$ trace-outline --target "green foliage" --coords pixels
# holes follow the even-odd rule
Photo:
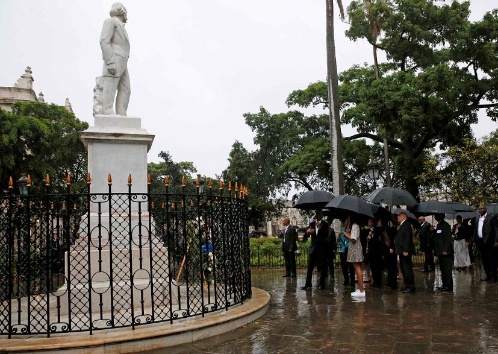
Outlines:
[[[2,186],[7,186],[8,180],[11,175],[15,181],[24,171],[31,176],[33,183],[33,193],[42,187],[47,174],[49,174],[54,188],[64,188],[67,172],[71,173],[73,181],[80,181],[71,188],[84,188],[87,164],[87,155],[79,136],[80,132],[88,128],[88,124],[79,120],[71,113],[64,108],[56,105],[36,102],[20,102],[13,104],[11,113],[0,109],[0,173]]]
[[[153,163],[155,162],[148,163],[148,174],[150,175],[152,182],[151,189],[152,193],[163,193],[165,186],[165,178],[169,177],[169,191],[173,193],[182,191],[182,179],[185,178],[185,192],[192,193],[195,191],[195,180],[191,175],[198,172],[192,162],[181,162],[175,163],[173,160],[171,155],[167,152],[161,151],[158,156],[164,160],[158,163]]]
[[[446,152],[433,158],[431,164],[426,168],[426,172],[418,177],[421,179],[428,179],[432,184],[432,190],[440,195],[443,194],[447,199],[463,202],[476,207],[480,205],[498,201],[498,181],[496,177],[498,173],[498,132],[495,132],[480,142],[473,139],[465,140],[462,145],[452,147]]]

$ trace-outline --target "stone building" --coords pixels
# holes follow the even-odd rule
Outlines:
[[[266,230],[269,235],[276,237],[278,236],[282,229],[282,221],[284,217],[289,217],[291,224],[300,227],[308,227],[310,219],[305,213],[300,210],[293,207],[293,203],[290,201],[284,201],[285,205],[282,211],[281,218],[275,218],[271,220],[267,221]]]
[[[13,87],[0,87],[0,108],[7,111],[11,111],[11,107],[13,103],[20,102],[45,102],[43,93],[41,92],[37,95],[33,89],[33,85],[34,79],[32,75],[32,69],[28,66],[25,70],[25,72],[16,82]],[[68,111],[73,112],[71,105],[67,97],[65,101],[65,106]]]

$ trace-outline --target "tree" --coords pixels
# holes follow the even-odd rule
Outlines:
[[[165,178],[168,177],[169,183],[169,188],[170,192],[177,192],[181,191],[182,185],[182,179],[185,178],[185,185],[188,191],[194,192],[195,185],[195,181],[191,176],[197,172],[197,170],[192,162],[181,162],[175,163],[172,158],[169,152],[162,151],[157,155],[164,160],[156,164],[155,162],[148,163],[148,173],[151,177],[152,183],[151,188],[153,193],[164,193],[164,188]]]
[[[433,158],[433,160],[440,163],[433,163],[431,167],[426,170],[426,172],[418,177],[420,179],[428,179],[433,183],[434,189],[438,191],[450,200],[460,201],[476,207],[480,205],[492,202],[498,202],[498,182],[496,178],[498,171],[498,130],[493,133],[479,142],[474,139],[466,139],[462,145],[449,148],[447,152]]]
[[[247,187],[249,192],[247,197],[249,213],[248,212],[249,224],[258,229],[267,220],[278,213],[279,205],[272,202],[269,198],[271,192],[265,182],[266,178],[261,172],[255,159],[256,153],[252,153],[245,149],[242,143],[237,141],[232,145],[232,149],[229,155],[229,166],[222,173],[223,180],[228,181],[236,181]]]
[[[345,139],[369,138],[380,143],[387,135],[389,147],[395,151],[394,163],[395,173],[406,189],[416,196],[419,188],[416,177],[421,173],[424,165],[425,152],[437,146],[443,149],[461,144],[463,140],[472,136],[471,125],[478,122],[477,112],[481,109],[486,109],[488,115],[494,119],[498,118],[498,70],[498,49],[495,44],[498,39],[498,9],[486,14],[481,21],[473,23],[469,21],[469,2],[452,1],[448,6],[443,1],[419,0],[395,0],[382,2],[383,36],[374,42],[369,18],[365,18],[364,9],[359,1],[353,1],[348,9],[351,26],[347,34],[352,40],[365,39],[385,53],[387,61],[378,65],[380,77],[376,78],[374,66],[354,66],[339,76],[341,83],[339,90],[341,106],[343,113],[342,122],[352,124],[359,133]],[[326,101],[326,90],[319,90],[324,84],[314,83],[306,89],[293,92],[287,102],[304,106]]]
[[[71,174],[72,180],[77,182],[74,188],[79,188],[86,185],[87,155],[82,142],[79,137],[79,133],[88,128],[88,124],[77,119],[74,115],[63,107],[55,105],[36,102],[17,102],[12,107],[12,112],[7,112],[0,109],[0,173],[3,186],[7,186],[10,177],[17,179],[23,173],[30,174],[34,187],[33,192],[43,187],[46,175],[50,175],[52,184],[55,188],[64,187],[67,173]]]

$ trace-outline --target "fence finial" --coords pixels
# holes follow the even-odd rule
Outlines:
[[[110,173],[108,175],[108,185],[112,185],[112,177]]]
[[[66,181],[66,185],[69,186],[71,185],[71,175],[69,171],[67,172]]]
[[[87,174],[86,182],[88,185],[91,184],[91,176],[89,172]]]
[[[128,176],[128,186],[131,186],[132,184],[132,177],[130,173]]]
[[[50,186],[50,177],[48,173],[46,176],[45,182],[45,186],[48,186],[46,187]]]

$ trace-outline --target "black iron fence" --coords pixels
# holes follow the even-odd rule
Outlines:
[[[243,302],[251,296],[251,283],[247,215],[247,203],[242,189],[221,186],[214,192],[211,187],[206,193],[199,192],[198,183],[195,194],[170,193],[167,182],[162,193],[151,194],[150,188],[143,193],[132,193],[131,180],[127,193],[113,193],[111,182],[107,193],[90,193],[90,181],[86,193],[71,193],[68,181],[66,193],[52,194],[48,181],[44,193],[36,195],[17,195],[10,184],[10,194],[0,197],[0,334],[5,336],[43,334],[49,336],[54,333],[85,331],[91,332],[121,327],[133,327],[160,322],[172,322],[186,318],[224,309]]]

